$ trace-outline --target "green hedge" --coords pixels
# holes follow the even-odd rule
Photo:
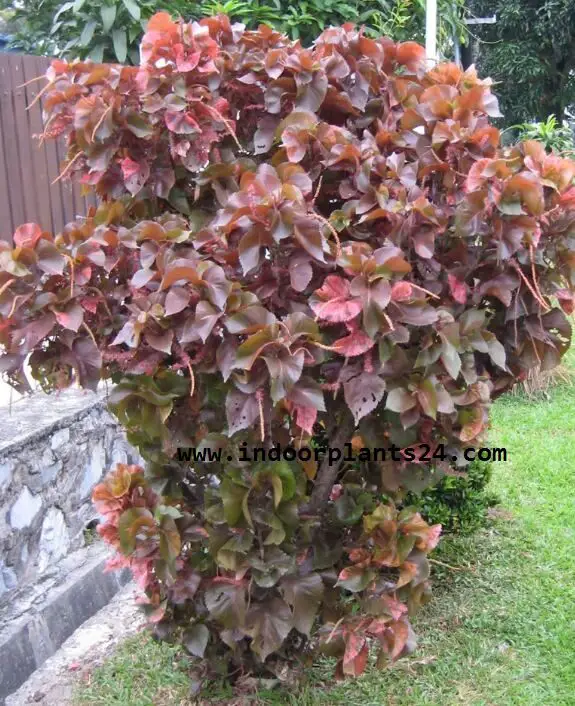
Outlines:
[[[444,533],[450,533],[471,534],[486,523],[488,508],[498,503],[498,497],[487,489],[492,473],[492,464],[487,462],[475,461],[468,466],[465,476],[446,476],[436,485],[418,494],[410,493],[406,498],[406,505],[416,506],[426,521],[432,524],[438,523],[442,524]]]

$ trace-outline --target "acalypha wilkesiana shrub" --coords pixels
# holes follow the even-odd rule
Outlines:
[[[464,447],[480,442],[487,426],[489,403],[534,368],[556,366],[569,345],[575,266],[575,163],[547,153],[534,141],[502,149],[498,129],[489,123],[499,112],[489,81],[449,63],[428,69],[420,45],[370,38],[351,26],[327,29],[309,50],[265,26],[251,32],[221,16],[184,24],[161,12],[151,19],[142,42],[139,68],[53,61],[44,91],[45,138],[68,137],[65,178],[74,174],[101,202],[54,237],[33,223],[16,229],[13,247],[0,243],[0,366],[14,386],[25,386],[24,362],[46,389],[112,379],[111,407],[146,460],[146,468],[120,465],[93,491],[103,537],[119,551],[113,566],[129,566],[145,590],[148,610],[159,633],[179,638],[201,666],[221,675],[285,673],[285,665],[312,659],[315,649],[337,656],[338,675],[359,675],[365,668],[370,644],[381,666],[413,649],[415,641],[408,617],[429,596],[429,553],[438,542],[441,526],[429,526],[415,510],[395,508],[407,492],[452,473]],[[433,459],[343,463],[289,461],[248,463],[238,460],[239,445],[308,447],[319,440],[333,448],[427,445]],[[182,447],[224,449],[221,463],[180,463],[176,451]],[[447,460],[432,456],[442,443]]]

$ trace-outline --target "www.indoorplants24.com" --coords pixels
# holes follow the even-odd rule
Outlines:
[[[327,456],[328,465],[352,464],[356,462],[384,462],[390,460],[397,463],[410,462],[422,463],[437,460],[442,461],[461,462],[463,466],[476,459],[483,461],[507,461],[507,449],[503,447],[485,447],[475,448],[470,446],[463,449],[461,457],[448,455],[444,444],[437,444],[431,455],[431,447],[427,444],[402,448],[394,444],[389,447],[359,447],[350,441],[345,443],[342,448],[334,448],[317,445],[296,447],[292,445],[283,447],[278,442],[268,447],[262,446],[248,447],[247,442],[243,442],[239,447],[235,456],[229,455],[223,457],[224,447],[214,448],[208,446],[193,448],[178,448],[176,454],[177,461],[189,463],[233,461],[234,457],[241,462],[261,462],[298,461],[302,463],[320,462]]]

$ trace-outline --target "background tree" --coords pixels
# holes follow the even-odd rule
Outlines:
[[[261,23],[265,23],[308,45],[326,27],[345,23],[364,24],[372,35],[387,35],[399,41],[424,39],[425,0],[347,0],[299,0],[295,2],[283,0],[237,0],[192,2],[188,0],[71,0],[33,0],[22,3],[11,0],[1,0],[0,6],[11,9],[14,38],[11,46],[21,51],[56,56],[90,58],[96,61],[117,61],[121,63],[138,63],[137,51],[147,21],[154,12],[164,9],[185,19],[191,19],[223,13],[233,21],[244,23],[249,28],[255,28]],[[450,52],[454,35],[464,34],[465,30],[461,21],[463,0],[439,0],[439,30],[440,45],[446,54]]]
[[[543,122],[551,115],[555,115],[560,124],[564,118],[566,109],[575,102],[575,50],[575,0],[468,0],[467,7],[473,15],[483,17],[497,14],[496,24],[473,26],[472,31],[480,40],[477,44],[477,63],[482,73],[489,75],[498,83],[494,89],[499,97],[506,125],[535,120]]]

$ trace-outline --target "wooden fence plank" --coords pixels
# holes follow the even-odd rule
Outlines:
[[[15,114],[15,136],[18,146],[20,181],[22,190],[24,210],[24,218],[26,222],[39,220],[39,210],[36,185],[36,176],[33,168],[32,145],[32,139],[28,116],[25,88],[21,85],[25,82],[21,55],[15,54],[8,54],[12,86],[12,96]]]
[[[44,230],[52,231],[54,227],[51,204],[52,190],[48,173],[46,153],[39,141],[39,137],[43,131],[42,109],[40,102],[32,103],[45,83],[41,80],[27,84],[25,91],[29,132],[32,137],[31,147],[32,167],[34,174],[34,185],[37,197],[38,207],[38,222]],[[21,56],[24,82],[32,81],[37,75],[37,65],[33,56]]]
[[[4,148],[8,181],[8,197],[10,202],[11,222],[2,224],[2,235],[4,239],[10,240],[14,229],[14,224],[25,223],[24,191],[21,176],[19,148],[17,137],[16,120],[16,115],[14,103],[14,90],[8,53],[0,56],[0,82],[1,86],[0,105],[1,110]]]
[[[68,178],[63,178],[58,181],[60,191],[62,199],[65,218],[67,222],[74,220],[77,214],[75,205],[72,181]],[[63,169],[66,161],[66,154],[67,150],[65,145],[62,140],[57,140],[56,146],[60,171]]]
[[[58,232],[62,229],[66,222],[66,215],[63,202],[60,184],[59,182],[53,184],[59,175],[61,170],[56,141],[51,139],[43,142],[43,147],[47,164],[48,179],[50,184],[50,199],[54,232]],[[35,74],[40,75],[44,73],[49,64],[49,60],[44,57],[33,57],[35,64]],[[41,81],[40,88],[44,85]]]
[[[3,126],[1,107],[0,109],[0,240],[10,238],[12,234],[10,230],[14,221],[11,207],[8,182],[7,161],[4,144],[7,137],[7,133]],[[0,68],[0,107],[9,89],[4,85],[4,77]]]
[[[41,134],[43,130],[41,101],[26,110],[45,84],[42,80],[29,82],[34,78],[43,75],[50,63],[50,58],[4,53],[0,54],[0,240],[11,240],[15,228],[22,223],[34,221],[39,223],[43,229],[60,232],[65,224],[79,216],[85,215],[90,205],[96,203],[93,195],[83,196],[80,185],[66,178],[55,182],[65,164],[66,148],[64,140],[47,140],[41,144],[32,136]]]

